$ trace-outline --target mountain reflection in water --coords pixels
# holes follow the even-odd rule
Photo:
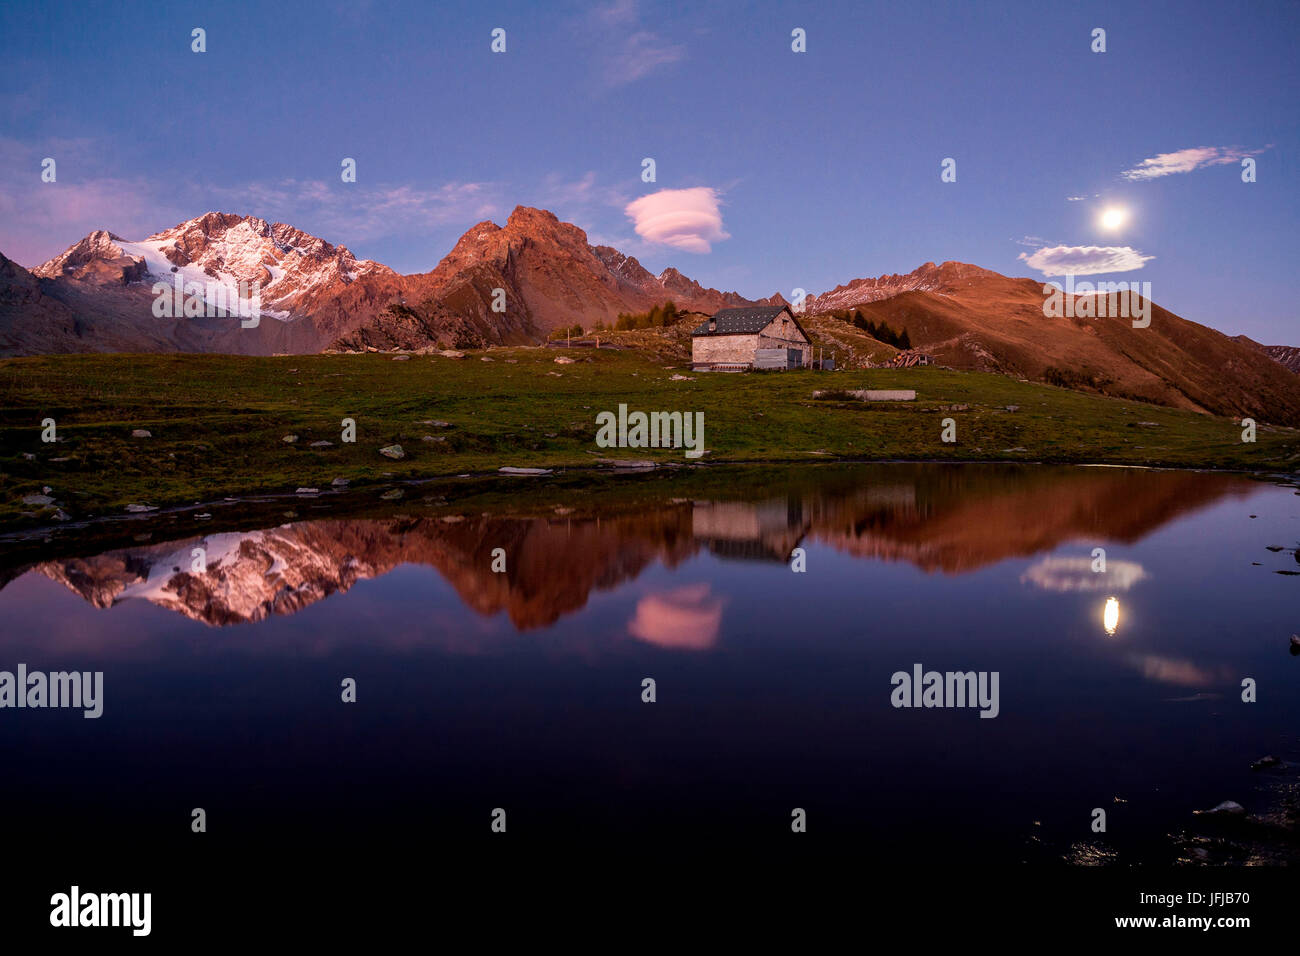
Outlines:
[[[636,578],[656,562],[671,569],[703,551],[727,561],[788,562],[794,548],[821,545],[857,559],[910,563],[930,573],[961,574],[1013,557],[1031,556],[1074,540],[1132,543],[1179,516],[1228,496],[1248,494],[1256,484],[1239,476],[1100,468],[1004,468],[899,464],[864,467],[807,480],[789,479],[744,498],[669,499],[627,506],[552,509],[540,514],[418,516],[418,504],[388,518],[308,520],[255,531],[212,533],[85,556],[38,562],[27,569],[59,582],[101,609],[139,598],[210,625],[223,626],[291,614],[406,563],[431,567],[450,583],[464,604],[485,616],[505,612],[518,630],[546,627],[585,606],[592,594]],[[721,608],[690,589],[654,599],[639,609],[633,633],[666,646],[708,647]],[[1084,558],[1060,558],[1026,572],[1026,579],[1046,589],[1126,589],[1143,575],[1142,569],[1118,560],[1099,576]],[[504,549],[507,574],[492,571],[494,550]],[[206,554],[206,573],[190,571],[196,548]]]
[[[315,845],[410,839],[409,820],[437,817],[439,842],[486,836],[488,808],[510,806],[512,831],[571,841],[780,841],[795,806],[809,811],[809,837],[878,860],[1268,862],[1294,835],[1261,824],[1222,843],[1195,812],[1231,799],[1266,817],[1299,766],[1300,660],[1292,656],[1300,501],[1290,486],[1229,475],[1128,469],[883,463],[613,478],[595,486],[521,480],[455,497],[447,487],[404,486],[405,501],[388,505],[380,491],[213,506],[210,525],[183,513],[58,530],[0,553],[0,666],[104,671],[104,716],[93,721],[51,710],[6,711],[0,722],[0,757],[19,786],[0,797],[0,810],[43,840],[75,817],[81,833],[147,833],[190,854],[184,807],[219,808],[222,831],[255,847],[291,837]],[[997,719],[959,708],[895,708],[891,675],[916,669],[999,674]],[[1108,833],[1092,833],[1090,812],[1108,808]],[[357,704],[340,702],[342,679],[357,679]],[[1240,701],[1244,677],[1258,682],[1258,704]],[[195,548],[207,552],[207,572],[190,573]],[[1284,761],[1271,771],[1250,769],[1266,753]],[[656,680],[657,701],[642,702],[644,679]],[[507,570],[492,571],[498,547]]]

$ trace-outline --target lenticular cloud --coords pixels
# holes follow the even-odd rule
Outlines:
[[[1153,256],[1144,255],[1130,247],[1070,246],[1054,246],[1039,249],[1030,254],[1021,253],[1018,258],[1047,276],[1062,275],[1084,275],[1131,271],[1141,269]]]
[[[666,245],[696,253],[709,253],[713,242],[729,238],[723,227],[718,196],[714,189],[705,187],[674,190],[666,189],[640,198],[628,204],[624,211],[634,224],[636,233],[647,241]]]

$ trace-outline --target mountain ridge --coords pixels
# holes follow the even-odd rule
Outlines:
[[[405,275],[289,225],[231,213],[209,212],[134,243],[109,230],[96,230],[30,272],[0,255],[0,355],[63,352],[216,352],[256,354],[446,349],[538,343],[556,329],[610,323],[621,312],[644,312],[671,299],[681,310],[711,314],[723,308],[787,302],[779,293],[757,301],[703,286],[671,266],[654,275],[635,258],[607,245],[592,245],[583,229],[543,209],[517,205],[502,226],[488,219],[471,226],[430,271]],[[1139,296],[1130,300],[1152,319],[1150,328],[1134,327],[1127,315],[1050,317],[1044,307],[1044,284],[952,260],[925,263],[908,273],[853,279],[806,301],[804,313],[858,313],[872,322],[908,332],[911,344],[952,368],[992,372],[1196,411],[1300,425],[1300,382],[1287,362],[1300,363],[1300,350],[1266,346],[1186,320]],[[259,283],[261,318],[247,326],[220,315],[156,315],[154,289],[159,281],[201,291],[212,285],[233,296],[240,283]]]
[[[38,354],[44,351],[225,351],[240,354],[320,351],[442,336],[469,346],[536,343],[557,327],[610,321],[621,311],[644,311],[671,298],[682,308],[701,311],[780,300],[779,294],[760,301],[705,287],[671,266],[655,277],[634,258],[608,246],[591,246],[584,231],[547,211],[518,205],[503,226],[487,220],[470,227],[432,270],[404,275],[292,226],[247,215],[210,211],[134,243],[105,228],[94,231],[29,272],[66,332],[52,348],[28,317],[5,310],[0,296],[0,354]],[[183,327],[152,315],[153,283],[178,279],[184,288],[218,286],[234,294],[242,283],[259,283],[262,321],[241,335],[199,324]],[[9,284],[30,289],[33,283],[15,271],[23,268],[5,259]],[[73,320],[55,302],[76,313]]]

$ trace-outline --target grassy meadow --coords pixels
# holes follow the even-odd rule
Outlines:
[[[327,489],[334,478],[349,478],[354,488],[409,479],[496,472],[499,467],[595,468],[617,458],[688,466],[735,462],[785,462],[875,459],[1082,462],[1293,472],[1300,461],[1300,430],[1261,426],[1256,444],[1245,444],[1234,421],[988,375],[930,368],[701,375],[634,351],[501,347],[455,359],[436,355],[319,355],[257,358],[189,355],[71,355],[0,360],[0,525],[48,524],[58,508],[73,518],[124,513],[130,503],[165,507],[257,492],[291,492],[300,487]],[[602,449],[595,446],[596,415],[623,402],[634,411],[704,412],[706,455],[694,461],[671,449]],[[874,403],[813,396],[816,390],[915,388],[914,403]],[[44,507],[21,501],[47,487],[58,504]],[[957,421],[957,442],[941,442],[941,419]],[[43,443],[41,422],[54,418],[59,441]],[[342,419],[356,421],[356,443],[341,441]],[[400,444],[406,457],[390,461],[378,449]],[[131,437],[140,428],[152,437]]]

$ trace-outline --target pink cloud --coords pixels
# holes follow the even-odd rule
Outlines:
[[[708,186],[674,190],[668,188],[635,200],[625,207],[625,214],[633,221],[636,233],[648,242],[666,245],[694,253],[709,253],[713,242],[729,238],[729,234],[724,231],[717,192]]]
[[[649,643],[670,649],[707,650],[715,644],[720,627],[724,601],[710,595],[710,586],[705,583],[649,595],[638,602],[635,615],[628,627],[632,635]]]

